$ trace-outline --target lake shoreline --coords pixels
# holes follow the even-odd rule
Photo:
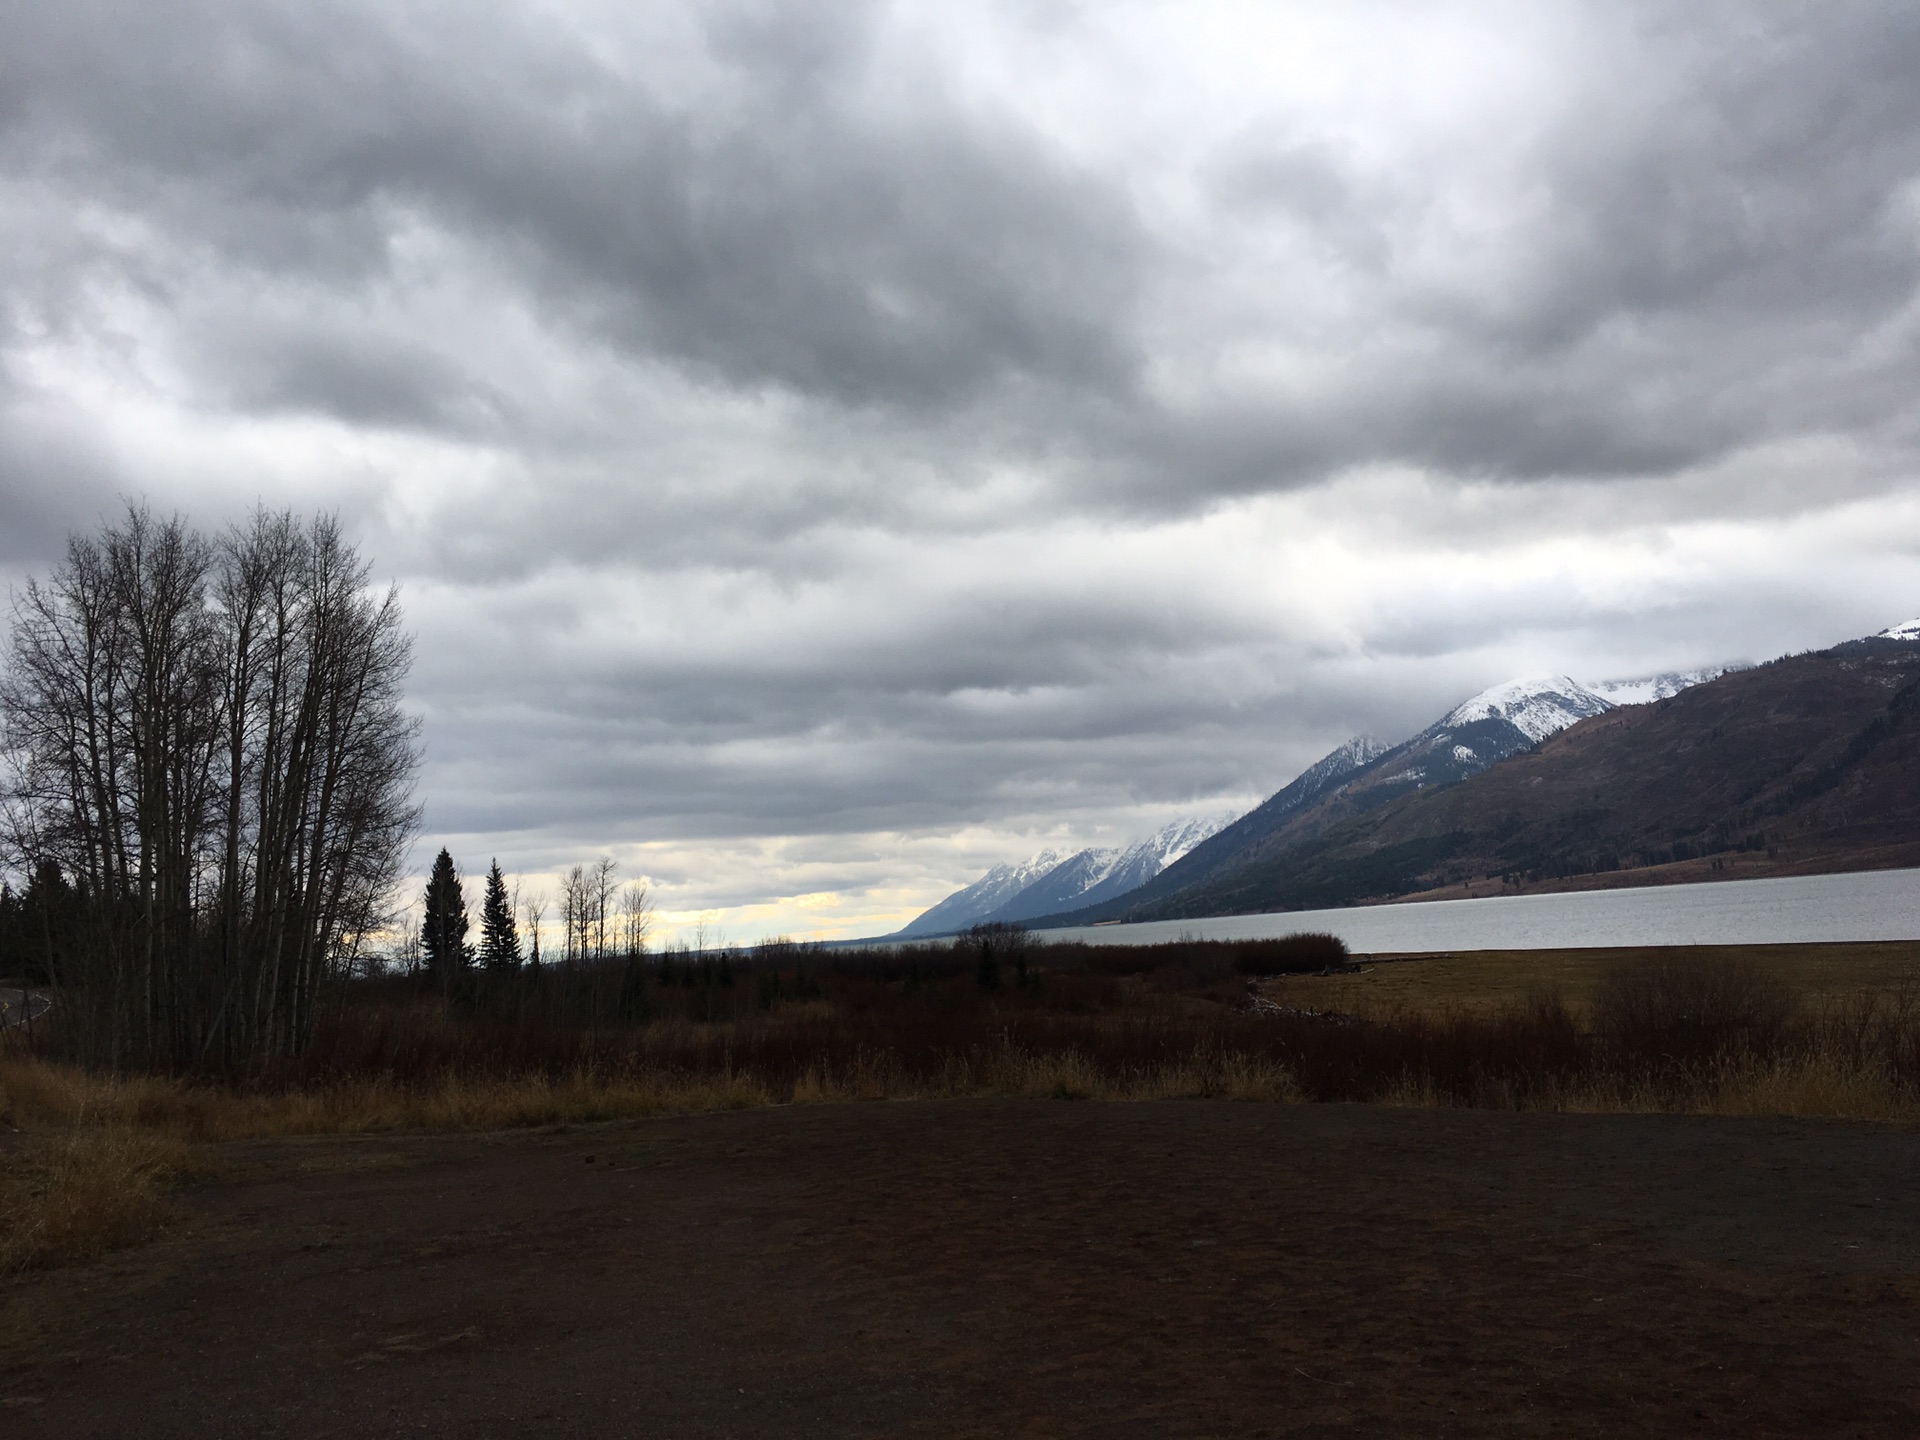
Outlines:
[[[1759,944],[1920,940],[1920,869],[1884,869],[1807,875],[1777,875],[1738,879],[1404,901],[1321,910],[1274,912],[1050,929],[1035,934],[1049,943],[1151,944],[1173,939],[1251,939],[1313,930],[1336,934],[1358,953],[1416,953],[1446,950],[1605,948],[1713,944]]]

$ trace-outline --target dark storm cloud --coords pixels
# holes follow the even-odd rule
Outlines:
[[[23,416],[0,412],[0,514],[0,563],[34,571],[62,553],[70,531],[114,510],[117,479],[105,457],[91,455],[72,442],[73,437],[43,435]],[[48,484],[49,475],[58,475],[58,484]]]
[[[483,379],[469,375],[450,357],[401,338],[354,332],[327,334],[308,326],[259,328],[239,323],[225,333],[214,351],[198,358],[211,385],[223,382],[224,400],[247,412],[320,412],[354,425],[415,427],[452,433],[498,432],[502,400]]]
[[[1207,412],[1200,427],[1163,430],[1168,461],[1185,449],[1214,461],[1223,488],[1256,488],[1363,460],[1412,460],[1461,475],[1657,475],[1783,434],[1887,428],[1910,444],[1915,335],[1911,320],[1876,342],[1876,331],[1913,302],[1920,273],[1911,189],[1920,173],[1920,14],[1856,6],[1834,10],[1602,9],[1588,69],[1568,76],[1570,101],[1522,150],[1497,223],[1455,238],[1461,274],[1400,278],[1449,197],[1446,185],[1483,183],[1470,157],[1443,174],[1364,181],[1335,149],[1282,136],[1266,150],[1251,142],[1222,166],[1215,183],[1226,213],[1280,214],[1324,244],[1374,302],[1352,317],[1386,342],[1362,349],[1369,373],[1333,399],[1239,415]],[[1225,421],[1224,447],[1200,434]]]
[[[1142,313],[1258,274],[1193,275],[1143,224],[1116,178],[1068,162],[1029,125],[924,86],[911,108],[872,93],[879,7],[720,6],[693,29],[714,76],[707,94],[673,104],[532,15],[460,25],[455,11],[324,5],[247,10],[158,5],[39,7],[22,18],[0,76],[13,167],[141,215],[166,245],[279,280],[373,287],[392,274],[395,231],[418,214],[506,265],[550,312],[640,358],[663,359],[724,388],[771,386],[938,434],[960,473],[981,453],[1049,451],[1076,498],[1159,509],[1312,481],[1350,465],[1390,459],[1496,476],[1639,474],[1697,463],[1770,434],[1900,423],[1912,361],[1910,335],[1877,357],[1857,354],[1862,335],[1911,296],[1919,273],[1911,234],[1888,233],[1889,203],[1920,168],[1920,17],[1896,10],[1602,12],[1597,63],[1519,161],[1510,217],[1460,243],[1466,276],[1421,275],[1413,253],[1434,240],[1436,183],[1474,182],[1473,171],[1365,177],[1337,148],[1288,134],[1243,137],[1216,182],[1227,231],[1286,216],[1349,277],[1352,377],[1339,393],[1222,395],[1186,412],[1141,378]],[[469,425],[475,390],[454,364],[367,344],[358,355],[288,331],[280,355],[237,347],[255,382],[232,392],[240,406],[302,404],[348,421]],[[1175,341],[1177,363],[1201,368],[1236,340],[1229,326]],[[1847,371],[1845,384],[1806,385],[1811,364]],[[1284,294],[1260,328],[1288,327]]]
[[[18,36],[0,80],[12,98],[8,142],[19,166],[110,195],[228,263],[283,275],[370,284],[388,269],[390,228],[409,208],[501,252],[546,299],[641,354],[663,354],[734,384],[782,385],[849,404],[952,405],[1015,374],[1034,373],[1073,383],[1122,381],[1129,361],[1114,322],[1124,312],[1137,240],[1119,196],[1051,159],[1035,137],[1006,121],[956,115],[935,95],[916,113],[863,116],[839,98],[836,82],[857,82],[837,56],[861,42],[853,9],[826,23],[721,10],[714,51],[741,97],[707,112],[670,111],[633,82],[603,69],[528,18],[456,29],[438,46],[388,7],[319,6],[244,12],[156,7],[47,7]]]

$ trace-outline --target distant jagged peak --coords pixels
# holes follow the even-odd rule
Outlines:
[[[1876,634],[1873,638],[1877,638],[1904,641],[1920,641],[1920,617],[1892,626]]]
[[[1124,848],[1088,848],[1072,854],[999,902],[984,918],[991,921],[1021,922],[1114,898],[1140,887],[1225,825],[1228,817],[1186,817],[1164,825],[1152,834]],[[951,913],[936,918],[950,923]]]
[[[1440,728],[1448,729],[1490,719],[1504,719],[1535,744],[1579,721],[1613,708],[1615,703],[1569,676],[1558,674],[1514,679],[1486,689],[1457,707],[1440,722]]]
[[[1303,771],[1295,783],[1306,782],[1310,784],[1332,780],[1364,766],[1385,753],[1390,747],[1371,734],[1364,732],[1352,737]]]
[[[1068,858],[1067,853],[1049,847],[1041,850],[1023,861],[1003,863],[990,868],[975,886],[999,884],[1023,884],[1048,872]]]
[[[954,932],[984,917],[1068,858],[1058,851],[1048,847],[1023,861],[997,864],[971,884],[951,894],[918,916],[896,933],[902,937]]]
[[[1363,732],[1352,737],[1321,760],[1315,768],[1330,766],[1336,762],[1344,762],[1346,768],[1358,768],[1385,754],[1389,746],[1369,732]]]
[[[1236,817],[1230,814],[1183,818],[1169,823],[1124,853],[1130,856],[1143,854],[1155,857],[1161,869],[1176,862],[1192,849],[1222,829]]]

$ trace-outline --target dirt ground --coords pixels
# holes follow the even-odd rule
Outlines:
[[[185,1194],[185,1218],[161,1243],[90,1266],[9,1280],[0,1291],[0,1432],[10,1437],[1220,1435],[1905,1436],[1920,1431],[1920,1134],[1842,1123],[1243,1104],[943,1101],[779,1108],[531,1134],[258,1144],[231,1153],[229,1177]]]

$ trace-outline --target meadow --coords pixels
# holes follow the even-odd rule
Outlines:
[[[229,1082],[85,1071],[60,1059],[58,1020],[0,1043],[0,1266],[12,1271],[82,1260],[140,1241],[165,1225],[176,1181],[220,1174],[230,1142],[278,1137],[493,1130],[588,1123],[638,1116],[889,1099],[1012,1097],[1121,1101],[1200,1099],[1557,1111],[1811,1116],[1906,1123],[1920,1116],[1920,946],[1903,944],[1533,952],[1354,958],[1328,937],[1132,946],[1046,945],[1009,931],[915,949],[829,950],[783,943],[723,954],[673,953],[506,975],[470,974],[442,987],[421,976],[366,979],[338,988],[303,1055]]]

